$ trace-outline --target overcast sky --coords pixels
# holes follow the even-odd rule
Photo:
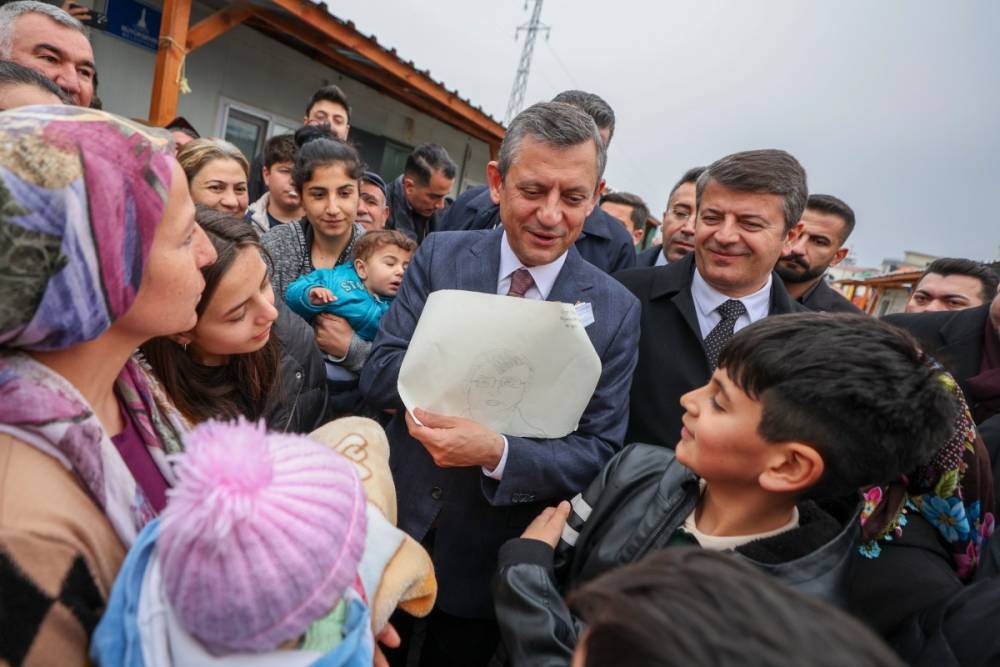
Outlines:
[[[671,186],[685,169],[742,149],[781,148],[793,153],[807,168],[810,192],[836,194],[855,208],[859,223],[849,243],[860,265],[877,265],[883,257],[901,257],[904,249],[992,261],[1000,254],[1000,2],[989,0],[942,2],[926,0],[757,0],[702,0],[698,2],[619,0],[545,0],[541,21],[551,26],[551,36],[537,41],[525,102],[530,105],[571,87],[597,92],[614,107],[618,120],[606,175],[610,187],[639,193],[659,216]],[[355,24],[502,121],[524,37],[514,42],[515,28],[530,18],[520,0],[335,0],[330,10]]]

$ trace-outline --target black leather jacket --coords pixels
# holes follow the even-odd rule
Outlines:
[[[562,592],[575,587],[611,569],[635,562],[651,551],[665,547],[695,507],[700,495],[698,476],[675,459],[672,449],[633,443],[617,454],[585,492],[573,500],[573,511],[561,542],[555,552],[539,540],[511,539],[500,548],[498,573],[494,582],[494,603],[508,660],[511,665],[569,665],[582,625],[563,602]],[[799,503],[800,525],[796,529],[740,547],[733,553],[800,591],[844,607],[851,556],[859,537],[860,497],[831,501]]]
[[[282,300],[276,299],[275,304],[279,313],[272,332],[281,343],[282,352],[279,370],[278,391],[273,391],[264,416],[270,430],[294,433],[308,433],[324,423],[328,417],[328,392],[323,355],[315,342],[313,329],[301,318],[291,312]]]

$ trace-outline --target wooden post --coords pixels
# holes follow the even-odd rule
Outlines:
[[[176,116],[179,94],[181,71],[185,55],[191,8],[191,0],[165,0],[163,10],[152,92],[149,120],[152,125],[163,126]]]

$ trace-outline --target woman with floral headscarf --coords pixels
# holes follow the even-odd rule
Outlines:
[[[186,178],[174,158],[169,136],[105,113],[71,107],[28,107],[0,114],[0,376],[0,617],[5,619],[0,638],[0,663],[79,664],[85,659],[89,634],[98,620],[123,557],[139,531],[163,506],[172,475],[165,456],[178,448],[178,430],[170,410],[155,393],[130,355],[146,339],[190,329],[203,286],[200,268],[215,260],[215,252],[196,223]]]
[[[861,544],[855,556],[849,595],[851,610],[870,624],[908,663],[941,665],[996,664],[1000,657],[1000,638],[989,620],[1000,607],[1000,581],[975,584],[980,563],[989,547],[995,524],[993,483],[989,458],[961,389],[952,377],[942,372],[941,380],[960,403],[951,436],[929,462],[892,484],[866,489],[861,517]]]

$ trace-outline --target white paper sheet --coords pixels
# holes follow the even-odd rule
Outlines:
[[[420,408],[443,415],[468,417],[506,435],[556,439],[574,431],[597,385],[603,367],[581,322],[576,305],[455,290],[433,291],[428,298],[402,364],[398,381],[398,392],[407,409]]]

